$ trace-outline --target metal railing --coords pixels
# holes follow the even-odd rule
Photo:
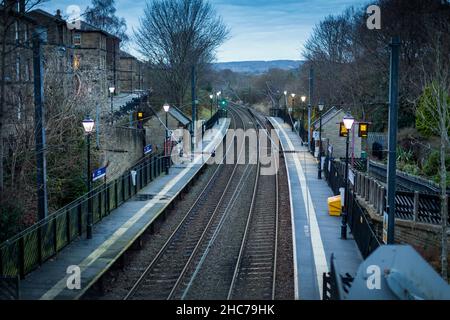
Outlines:
[[[349,289],[354,278],[350,274],[346,273],[343,277],[341,274],[336,263],[335,258],[333,253],[330,260],[330,271],[323,274],[323,300],[343,300],[348,293]]]
[[[20,298],[20,280],[18,276],[14,277],[4,277],[0,276],[0,300],[19,300]]]
[[[363,209],[357,201],[354,190],[355,188],[349,183],[347,214],[347,223],[352,233],[362,255],[365,258],[371,254],[374,250],[380,246],[380,242],[375,232],[372,224],[367,217]],[[335,195],[340,194],[339,189],[345,186],[344,181],[345,165],[327,157],[326,156],[324,168],[324,174],[330,187]]]
[[[96,224],[134,195],[163,172],[163,157],[159,155],[151,155],[144,158],[119,178],[111,182],[102,184],[91,191],[90,195],[85,195],[11,238],[0,245],[0,276],[13,277],[18,276],[22,279],[29,273],[55,255],[75,239],[84,235],[87,229],[88,207],[88,202],[91,201],[93,220]],[[137,171],[134,185],[131,170]]]

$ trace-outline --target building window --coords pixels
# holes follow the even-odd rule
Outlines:
[[[29,81],[30,79],[30,69],[29,71],[30,61],[28,60],[26,61],[25,70],[25,81]]]
[[[16,58],[16,80],[19,81],[20,81],[20,58],[18,55]]]
[[[80,55],[74,55],[73,62],[73,68],[75,71],[79,69],[80,67],[81,58]]]
[[[22,119],[23,106],[22,103],[22,99],[19,95],[18,99],[17,110],[17,119],[20,120]]]
[[[15,34],[15,38],[16,44],[19,40],[19,23],[17,20],[14,22]]]
[[[75,33],[73,37],[73,44],[79,46],[81,45],[81,34],[77,33]]]

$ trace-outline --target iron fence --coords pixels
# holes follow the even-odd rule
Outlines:
[[[348,203],[347,208],[347,223],[351,231],[361,253],[364,258],[371,254],[380,244],[380,242],[375,232],[372,224],[367,217],[363,209],[356,200],[353,188],[349,182],[349,189],[347,199]],[[339,189],[344,187],[345,166],[339,165],[332,159],[325,157],[324,174],[329,185],[335,195],[340,194]]]
[[[0,276],[0,300],[19,300],[20,298],[20,280],[18,276],[14,277],[4,277]]]
[[[335,260],[334,254],[332,253],[330,261],[330,271],[323,274],[323,300],[343,300],[348,293],[352,283],[354,279],[351,275],[347,273],[344,275],[341,274]]]
[[[0,276],[9,277],[14,277],[18,276],[22,279],[29,273],[56,254],[75,239],[85,234],[87,228],[88,204],[90,200],[94,223],[97,223],[110,214],[110,212],[132,197],[150,182],[160,175],[163,170],[163,159],[162,154],[147,156],[116,180],[101,185],[92,190],[90,194],[85,195],[11,238],[0,245]],[[136,171],[136,178],[133,184],[132,171]]]

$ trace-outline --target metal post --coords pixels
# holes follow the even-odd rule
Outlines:
[[[96,107],[96,119],[95,123],[96,127],[96,148],[99,149],[100,147],[100,142],[99,138],[100,130],[100,116],[99,105],[97,102]]]
[[[318,179],[322,179],[322,111],[318,111],[320,112],[319,125],[319,151],[318,155],[319,159],[318,175]]]
[[[195,66],[192,66],[191,81],[191,86],[192,106],[192,113],[191,134],[191,161],[195,160],[194,159],[194,155],[195,149],[194,151],[195,145],[195,136],[196,108],[196,89],[195,91],[196,81]]]
[[[91,164],[90,157],[90,133],[86,135],[87,143],[87,178],[88,200],[88,204],[87,225],[87,239],[91,239],[92,238],[93,218],[91,192],[91,167],[90,162]]]
[[[165,169],[167,176],[169,173],[169,161],[168,156],[169,156],[167,151],[168,151],[169,132],[168,129],[168,112],[166,112],[165,119],[166,132],[165,137],[166,135],[165,141],[165,145],[164,143],[165,148],[164,155],[165,155],[164,159],[165,165]]]
[[[313,85],[314,71],[312,67],[310,67],[309,82],[309,96],[308,115],[308,150],[311,151],[311,109],[312,103],[313,89]]]
[[[285,105],[284,114],[285,116],[283,118],[283,122],[285,122],[285,117],[287,114],[288,108],[287,103],[288,105],[287,98],[287,94],[285,94]]]
[[[392,38],[390,45],[391,50],[390,65],[389,113],[389,125],[388,160],[387,183],[387,205],[388,221],[387,244],[394,244],[395,212],[396,175],[396,162],[397,156],[396,156],[398,121],[398,93],[399,61],[400,39],[398,36]]]
[[[213,99],[210,99],[210,118],[212,118],[213,114]]]
[[[346,240],[347,238],[347,227],[348,205],[348,167],[349,161],[348,157],[349,147],[349,131],[347,131],[346,144],[346,154],[345,171],[344,175],[345,179],[344,184],[345,188],[344,197],[344,210],[342,214],[341,231],[341,239]]]
[[[34,77],[34,89],[35,111],[35,146],[37,169],[37,185],[38,207],[38,216],[39,220],[46,218],[48,214],[47,176],[46,159],[46,138],[44,120],[44,98],[43,75],[42,45],[46,40],[46,33],[45,29],[37,28],[33,36],[33,55]]]
[[[294,111],[295,101],[295,97],[293,97],[292,100],[292,115],[291,120],[294,116]],[[294,125],[295,126],[294,122],[292,122],[292,132],[296,132],[295,131]]]

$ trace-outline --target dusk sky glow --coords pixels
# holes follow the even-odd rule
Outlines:
[[[303,44],[310,34],[315,24],[329,14],[339,14],[347,7],[353,5],[358,7],[367,3],[366,0],[225,0],[210,0],[231,31],[230,39],[220,47],[217,53],[217,58],[219,62],[254,60],[275,60],[282,59],[297,60],[302,59],[301,52]],[[133,30],[139,26],[139,18],[142,14],[146,2],[152,0],[116,0],[117,15],[126,19],[129,35],[133,34]],[[69,0],[50,0],[39,7],[54,14],[58,8],[64,13],[69,5],[75,4],[79,5],[82,11],[90,4],[90,0],[81,0],[77,1]],[[128,51],[133,54],[138,55],[132,43]]]

